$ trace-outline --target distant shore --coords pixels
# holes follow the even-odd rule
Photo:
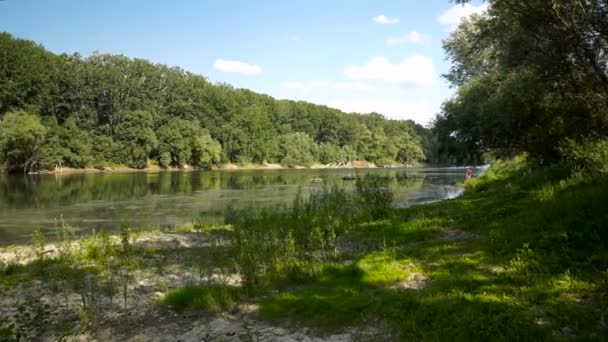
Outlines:
[[[264,170],[312,169],[357,169],[382,168],[376,165],[372,162],[362,161],[354,161],[350,163],[340,165],[336,164],[314,164],[307,166],[290,166],[279,164],[270,163],[258,164],[250,164],[240,165],[231,163],[215,166],[210,169],[188,166],[180,168],[174,167],[164,168],[157,166],[152,166],[142,169],[130,168],[125,166],[96,168],[77,168],[65,167],[52,170],[42,170],[34,172],[29,172],[29,174],[80,174],[103,173],[145,173],[168,172],[186,172],[203,170],[218,171]],[[398,164],[387,166],[383,168],[396,168],[413,167],[415,165]]]

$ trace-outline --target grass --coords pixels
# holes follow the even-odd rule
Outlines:
[[[469,182],[466,194],[458,199],[406,209],[393,210],[390,220],[355,223],[348,237],[361,247],[359,251],[343,254],[344,266],[327,267],[324,272],[306,282],[281,282],[278,294],[261,300],[260,315],[266,319],[287,321],[299,325],[305,324],[330,331],[363,324],[371,319],[380,320],[392,328],[400,339],[442,340],[449,336],[454,340],[526,340],[571,339],[600,340],[608,338],[604,317],[608,312],[607,289],[608,245],[608,212],[604,209],[608,200],[608,182],[604,179],[582,177],[558,166],[534,169],[520,159],[511,162],[496,164],[484,176]]]
[[[223,285],[215,285],[204,287],[186,287],[170,290],[165,296],[162,302],[176,309],[181,309],[192,308],[205,310],[211,312],[218,313],[235,307],[242,295],[242,289]]]
[[[110,287],[127,265],[132,272],[151,271],[161,276],[192,270],[199,272],[198,278],[176,287],[167,286],[162,304],[177,310],[196,309],[216,313],[237,309],[240,302],[255,302],[259,305],[258,317],[278,324],[297,327],[308,326],[320,333],[338,331],[354,327],[374,331],[378,340],[607,340],[608,336],[605,318],[608,313],[608,180],[600,177],[590,177],[559,165],[537,168],[527,164],[525,157],[509,162],[497,163],[482,176],[468,182],[466,193],[457,199],[403,209],[390,208],[391,197],[381,179],[371,179],[359,184],[353,194],[340,188],[332,188],[306,198],[298,197],[291,206],[261,209],[228,210],[227,226],[215,227],[199,222],[172,230],[169,234],[199,237],[202,244],[189,247],[140,246],[133,241],[146,235],[132,235],[126,239],[99,233],[78,242],[81,248],[60,258],[43,255],[44,241],[33,239],[33,250],[38,252],[30,263],[5,265],[0,268],[0,286],[8,287],[36,279],[44,279],[60,283],[64,279],[74,279],[68,286],[85,298],[94,298],[76,279],[97,279],[99,289]],[[235,274],[241,279],[240,286],[228,283],[227,279]],[[117,297],[120,289],[105,292]],[[168,234],[161,231],[140,234]]]

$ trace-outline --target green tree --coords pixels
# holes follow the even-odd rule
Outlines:
[[[200,127],[198,123],[199,122],[179,119],[175,119],[164,125],[158,130],[159,146],[159,161],[162,166],[176,166],[181,167],[188,164],[208,167],[219,162],[221,154],[221,145],[210,136],[208,132]]]
[[[162,166],[176,166],[181,167],[191,162],[193,142],[195,136],[200,129],[197,123],[180,119],[173,119],[163,126],[157,131],[159,140],[160,162]]]
[[[211,165],[218,164],[221,160],[221,153],[222,147],[220,143],[212,138],[208,132],[202,132],[197,136],[196,136],[194,141],[193,148],[193,156],[192,163],[197,166],[210,167]]]
[[[51,102],[50,95],[55,74],[55,56],[32,42],[13,38],[10,34],[0,32],[0,79],[0,113],[11,110],[24,109],[39,111],[46,108]]]
[[[441,145],[456,142],[459,147],[455,152],[467,148],[469,156],[477,156],[490,152],[500,157],[526,151],[539,162],[554,161],[560,158],[558,147],[567,139],[578,139],[591,135],[606,136],[608,130],[608,2],[603,1],[490,0],[488,15],[473,17],[461,24],[443,44],[453,67],[444,77],[458,88],[457,94],[444,107],[437,132],[444,135],[437,138]],[[443,151],[450,151],[450,146],[443,146]]]
[[[48,129],[42,149],[43,162],[59,166],[68,165],[82,168],[88,166],[92,160],[92,149],[90,136],[78,127],[74,118],[70,117],[60,126],[54,116],[43,122]]]
[[[6,113],[0,121],[0,160],[3,164],[5,169],[12,170],[21,169],[25,172],[29,171],[41,161],[42,157],[42,149],[47,130],[42,124],[40,118],[36,115],[21,111]]]
[[[138,168],[146,168],[148,159],[152,151],[158,147],[158,141],[153,129],[153,115],[149,112],[139,110],[137,111],[131,111],[121,112],[118,116],[119,123],[116,130],[115,137],[116,142],[120,144],[121,152],[120,157],[121,161],[131,167]]]
[[[280,151],[279,155],[281,162],[289,166],[299,166],[312,164],[316,160],[317,146],[313,139],[305,133],[299,132],[284,135],[280,137]]]

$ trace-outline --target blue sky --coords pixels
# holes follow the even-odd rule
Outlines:
[[[180,67],[205,76],[214,82],[224,82],[281,98],[310,101],[350,111],[364,112],[377,111],[391,118],[410,119],[427,124],[439,110],[441,103],[453,92],[439,76],[449,68],[440,43],[464,16],[481,11],[486,7],[478,0],[464,7],[445,0],[397,0],[393,1],[365,0],[161,0],[0,0],[0,31],[6,31],[17,37],[36,41],[55,53],[78,53],[87,56],[95,51],[122,54]]]

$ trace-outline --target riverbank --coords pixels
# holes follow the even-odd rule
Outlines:
[[[192,167],[187,165],[181,168],[173,167],[166,167],[152,166],[141,169],[131,168],[124,166],[111,166],[95,168],[76,168],[64,167],[51,170],[44,170],[33,172],[29,172],[29,174],[76,174],[99,173],[140,173],[175,172],[184,172],[206,170],[220,170],[224,171],[251,170],[277,170],[300,169],[356,169],[379,168],[374,163],[365,161],[354,161],[346,164],[314,164],[306,166],[289,166],[275,163],[253,164],[248,164],[240,165],[231,163],[215,166],[209,169],[204,168]],[[414,165],[396,164],[388,168],[407,168],[414,167]]]
[[[38,236],[31,245],[3,249],[0,276],[0,328],[19,317],[19,304],[45,324],[22,318],[14,328],[52,338],[68,336],[101,340],[256,340],[317,340],[348,341],[403,340],[501,340],[602,340],[608,338],[605,318],[608,313],[608,273],[607,223],[608,184],[605,179],[588,178],[559,167],[535,169],[520,161],[495,165],[483,176],[470,182],[464,195],[456,199],[404,209],[392,209],[385,206],[389,197],[378,178],[358,185],[357,196],[331,189],[308,200],[297,199],[291,209],[239,210],[225,214],[229,226],[212,226],[198,222],[168,231],[154,231],[136,235],[126,230],[116,238],[100,234],[74,241],[69,239],[49,246]]]

